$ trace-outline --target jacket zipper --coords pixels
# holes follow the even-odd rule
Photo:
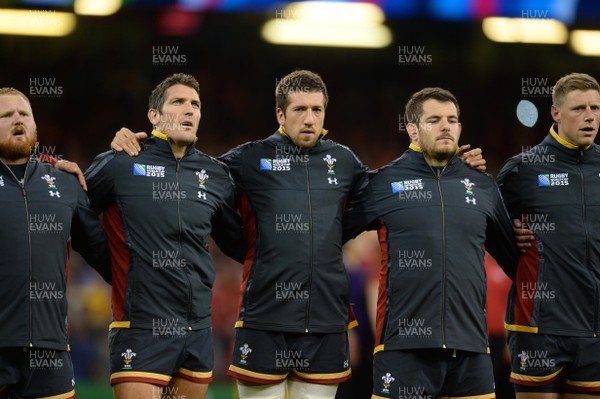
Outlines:
[[[312,290],[313,264],[313,250],[314,244],[312,212],[311,196],[310,179],[309,171],[308,162],[305,162],[306,177],[307,185],[307,196],[308,200],[309,220],[310,238],[309,242],[310,244],[309,253],[309,260],[310,264],[308,285],[307,289],[309,294],[308,296],[306,309],[305,320],[305,332],[308,333],[309,331],[309,322],[310,302]]]
[[[442,292],[441,299],[442,297],[441,310],[441,326],[442,344],[442,348],[446,349],[445,332],[445,313],[446,269],[446,245],[445,222],[445,207],[442,193],[441,182],[441,177],[446,168],[447,164],[438,174],[437,171],[430,167],[432,171],[436,177],[440,199],[442,219]]]
[[[13,177],[20,187],[24,202],[26,219],[26,223],[28,239],[29,265],[29,292],[28,296],[29,308],[29,347],[33,347],[32,316],[32,307],[31,292],[33,270],[32,259],[32,247],[30,226],[29,221],[30,217],[26,191],[25,188],[25,178],[26,178],[29,165],[29,160],[27,163],[22,181],[20,181],[9,167],[3,162],[2,162],[6,168]]]
[[[583,172],[581,168],[581,160],[583,156],[583,150],[579,150],[579,156],[577,162],[578,170],[580,175],[581,181],[580,188],[581,186],[582,208],[582,213],[583,223],[585,234],[585,239],[586,247],[585,258],[588,270],[592,276],[592,281],[595,280],[592,267],[590,267],[589,240],[589,233],[586,221],[587,220],[586,215],[585,190],[585,183],[584,176]],[[598,287],[596,283],[594,289],[595,290],[594,303],[594,315],[592,335],[596,337],[597,324],[598,304]]]
[[[30,217],[27,196],[25,189],[25,185],[24,181],[27,171],[27,166],[22,184],[20,183],[23,196],[24,200],[26,217],[27,229],[28,234],[29,254],[29,291],[30,289],[29,298],[29,346],[33,348],[33,342],[32,319],[32,308],[31,291],[33,271],[32,256],[32,249],[31,234],[29,222]]]
[[[177,213],[178,219],[179,236],[178,238],[179,252],[180,260],[183,256],[182,239],[181,211],[181,192],[179,176],[180,174],[180,160],[176,158],[176,170],[177,198]],[[188,330],[193,330],[190,323],[191,317],[192,296],[191,287],[191,282],[187,268],[184,273],[188,281],[188,303],[187,316]]]

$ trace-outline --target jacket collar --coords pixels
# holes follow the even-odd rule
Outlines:
[[[168,135],[157,130],[153,130],[151,134],[156,137],[160,139],[164,140],[168,142],[169,140],[169,139]],[[198,138],[199,137],[195,137],[194,140],[194,144],[197,142]]]
[[[422,151],[421,147],[413,143],[410,143],[409,148],[410,149],[416,152],[422,153]]]
[[[162,152],[169,152],[173,157],[173,153],[170,144],[168,135],[157,130],[153,130],[151,134],[150,143],[154,143],[157,149],[158,149]],[[188,154],[194,146],[192,143],[189,147],[184,156]],[[198,138],[195,136],[194,142],[195,144]]]
[[[417,152],[422,153],[422,151],[421,147],[413,143],[410,143],[409,148],[410,149]],[[459,147],[457,147],[456,152],[457,154],[459,151]]]
[[[557,132],[557,124],[553,124],[550,128],[549,131],[551,136],[562,146],[568,149],[573,150],[578,150],[580,149],[587,150],[593,146],[589,145],[585,147],[581,148],[577,145],[573,144],[559,136]]]
[[[558,135],[557,130],[557,125],[553,124],[549,129],[549,133],[543,141],[542,143],[551,146],[555,148],[562,153],[569,156],[578,156],[586,154],[588,150],[592,149],[594,146],[594,144],[584,147],[579,147],[576,145],[571,143]]]
[[[424,166],[433,170],[438,170],[429,165],[425,159],[423,152],[420,146],[413,143],[411,143],[408,150],[402,156],[417,157],[414,159],[420,159],[423,163]],[[443,169],[445,170],[450,167],[452,167],[456,163],[459,158],[457,154],[458,152],[458,148],[456,153],[452,155],[447,164]]]

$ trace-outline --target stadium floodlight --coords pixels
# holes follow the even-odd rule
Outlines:
[[[562,22],[552,19],[524,18],[488,17],[483,20],[482,27],[484,33],[488,39],[498,42],[552,44],[565,44],[568,39],[568,29]]]
[[[570,44],[572,49],[578,54],[588,56],[600,56],[600,31],[596,30],[573,30],[571,33]]]
[[[74,29],[76,25],[76,18],[75,14],[67,12],[60,12],[52,10],[36,10],[14,9],[0,9],[0,34],[15,35],[40,36],[65,36],[71,33]]]
[[[341,47],[380,48],[389,45],[392,41],[392,33],[383,23],[385,19],[384,13],[377,5],[368,3],[351,3],[309,1],[290,4],[284,8],[275,10],[275,17],[264,24],[262,31],[262,36],[266,41],[276,44]]]
[[[121,8],[122,4],[122,0],[75,0],[74,5],[74,9],[76,14],[82,15],[105,16],[111,15],[117,12]]]

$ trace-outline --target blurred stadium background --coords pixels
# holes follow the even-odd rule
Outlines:
[[[504,159],[542,140],[549,128],[552,85],[560,77],[571,72],[583,72],[600,77],[600,3],[595,0],[385,0],[296,3],[259,0],[0,0],[0,86],[14,86],[31,98],[43,151],[78,162],[84,171],[97,153],[107,150],[112,136],[123,125],[140,132],[152,129],[146,117],[148,93],[161,79],[175,72],[187,72],[197,77],[201,84],[202,118],[197,147],[215,157],[237,144],[267,136],[275,130],[274,93],[278,79],[294,69],[309,69],[321,74],[327,84],[330,98],[325,127],[331,132],[328,137],[349,146],[372,169],[383,165],[399,156],[409,146],[404,124],[403,106],[410,94],[426,86],[440,86],[453,91],[461,104],[463,131],[462,142],[483,148],[489,172],[496,175]],[[71,349],[76,371],[78,398],[101,399],[112,397],[108,383],[106,338],[110,312],[110,289],[76,256],[69,277]],[[360,328],[352,332],[354,379],[339,390],[338,398],[370,398],[370,356],[372,341],[369,305],[374,297],[378,259],[376,238],[366,234],[345,249],[345,259],[351,275]],[[218,270],[214,293],[215,380],[210,389],[211,399],[235,398],[231,382],[225,375],[230,354],[241,267],[214,249]],[[489,295],[501,303],[507,285],[500,275],[493,283],[501,289]],[[501,305],[490,317],[501,320]],[[509,398],[511,393],[497,393],[500,399]]]

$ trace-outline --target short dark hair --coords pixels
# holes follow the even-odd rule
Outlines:
[[[563,103],[568,93],[575,90],[580,90],[584,91],[591,90],[597,90],[600,94],[600,87],[595,78],[587,74],[579,73],[571,73],[560,78],[555,84],[552,96],[553,104],[560,107]]]
[[[415,93],[413,93],[405,107],[405,113],[406,123],[417,123],[420,121],[423,111],[422,105],[426,100],[433,99],[442,102],[451,102],[456,106],[457,116],[460,116],[460,111],[458,102],[453,94],[447,90],[437,87],[427,87]]]
[[[162,81],[154,88],[149,98],[149,108],[161,111],[165,101],[165,97],[167,89],[175,85],[179,84],[190,87],[200,94],[199,82],[191,75],[182,73],[175,73]]]
[[[322,92],[324,99],[324,106],[326,109],[328,102],[328,93],[325,84],[320,76],[313,72],[306,70],[297,70],[285,76],[277,83],[275,92],[276,104],[276,108],[280,108],[285,114],[285,111],[290,102],[288,98],[288,93],[303,92]]]
[[[10,87],[1,87],[0,90],[0,95],[19,95],[26,100],[26,101],[30,106],[31,108],[31,104],[30,101],[26,95],[20,91],[14,88]]]

